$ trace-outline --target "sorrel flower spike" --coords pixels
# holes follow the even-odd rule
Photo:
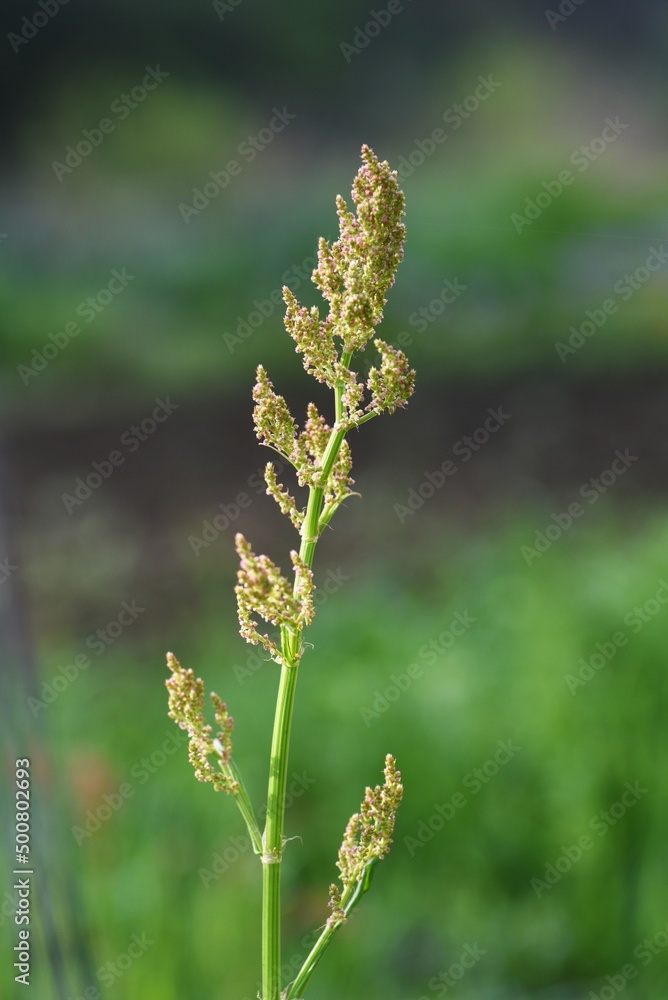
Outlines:
[[[232,755],[232,720],[219,696],[211,695],[219,731],[216,737],[203,717],[204,683],[168,653],[169,714],[189,735],[189,755],[198,779],[232,795],[245,821],[254,851],[262,861],[262,1000],[300,1000],[324,951],[370,884],[373,868],[389,849],[397,810],[403,790],[393,756],[386,756],[383,786],[367,789],[359,811],[349,820],[339,854],[340,883],[330,887],[330,916],[293,981],[283,988],[281,973],[281,865],[285,845],[284,824],[291,726],[299,664],[304,650],[303,633],[314,617],[312,564],[318,539],[343,501],[353,494],[352,457],[346,434],[375,416],[404,406],[413,392],[415,375],[402,351],[374,335],[404,250],[404,198],[395,172],[367,146],[362,146],[362,165],[352,185],[353,210],[337,196],[339,235],[337,242],[319,241],[318,264],[311,277],[329,307],[324,319],[317,307],[306,308],[284,287],[285,324],[308,373],[333,390],[333,414],[326,414],[309,402],[303,424],[298,424],[261,365],[257,369],[253,415],[257,438],[295,468],[297,486],[309,493],[304,503],[278,481],[276,468],[270,461],[265,468],[267,491],[300,534],[299,551],[291,551],[292,575],[287,577],[267,555],[258,555],[242,534],[235,536],[239,565],[236,590],[240,633],[247,642],[261,646],[280,667],[270,758],[264,829],[260,829],[248,794]],[[374,365],[364,359],[365,379],[353,359],[371,343],[379,355]],[[270,635],[260,621],[274,629]]]

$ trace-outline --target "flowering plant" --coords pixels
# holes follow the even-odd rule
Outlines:
[[[339,239],[331,245],[321,237],[312,280],[330,307],[323,320],[317,307],[302,307],[288,288],[282,290],[286,306],[285,324],[307,373],[333,390],[333,424],[329,425],[313,403],[309,404],[303,428],[299,428],[283,397],[277,394],[263,367],[259,365],[254,390],[254,423],[258,439],[294,467],[298,486],[309,490],[305,507],[279,482],[272,461],[265,468],[267,491],[300,534],[300,550],[291,552],[292,575],[289,579],[267,555],[256,555],[243,534],[235,537],[240,562],[236,592],[241,636],[249,643],[261,646],[281,668],[271,750],[265,827],[262,832],[232,753],[233,721],[219,696],[211,694],[218,730],[216,736],[203,716],[204,684],[190,669],[184,669],[171,653],[167,654],[169,714],[189,736],[189,755],[196,777],[235,798],[263,867],[262,960],[262,1000],[300,1000],[324,949],[369,886],[372,867],[389,851],[396,812],[403,790],[393,756],[386,755],[383,784],[366,790],[360,809],[347,824],[338,859],[340,883],[330,885],[329,916],[296,978],[280,990],[280,884],[289,741],[299,664],[304,650],[303,634],[314,618],[312,562],[318,539],[343,501],[354,494],[348,433],[378,415],[405,405],[413,391],[415,375],[402,352],[377,337],[372,342],[380,357],[363,381],[353,363],[354,355],[364,350],[382,319],[386,296],[404,252],[404,198],[395,173],[366,146],[361,147],[362,165],[351,188],[356,214],[338,196]]]

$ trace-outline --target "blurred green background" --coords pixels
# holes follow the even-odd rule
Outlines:
[[[358,491],[319,545],[316,570],[322,601],[300,677],[291,764],[295,794],[287,818],[284,914],[286,981],[292,978],[325,911],[342,830],[390,750],[397,756],[406,789],[391,854],[376,871],[373,889],[324,960],[307,994],[315,1000],[351,995],[399,1000],[612,1000],[662,1000],[668,951],[665,649],[668,644],[666,423],[667,336],[666,10],[660,3],[509,3],[272,5],[266,0],[65,4],[47,0],[8,10],[2,65],[4,132],[0,181],[0,595],[6,848],[0,916],[4,996],[98,1000],[253,1000],[259,975],[259,870],[232,802],[195,782],[166,711],[164,652],[170,649],[226,699],[236,720],[235,753],[258,808],[262,802],[278,671],[238,638],[234,600],[234,531],[283,563],[295,536],[257,484],[265,456],[253,436],[250,390],[260,361],[297,413],[322,387],[309,385],[282,325],[277,292],[285,281],[307,305],[318,301],[308,278],[319,235],[336,237],[335,194],[349,192],[363,141],[400,170],[407,201],[407,254],[388,302],[382,336],[405,347],[418,373],[418,389],[407,411],[368,425],[352,440]],[[13,767],[24,756],[33,762],[32,981],[28,988],[13,984]],[[506,416],[491,434],[480,430],[499,407]],[[449,459],[458,471],[443,481],[438,470]]]

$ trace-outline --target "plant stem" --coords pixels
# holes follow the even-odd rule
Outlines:
[[[342,409],[342,397],[343,385],[339,384],[334,388],[335,396],[335,421],[338,425],[341,422],[343,414]],[[349,368],[353,352],[347,352],[343,351],[339,360],[344,367]]]
[[[251,841],[254,853],[257,854],[262,854],[262,838],[249,796],[240,773],[235,762],[231,759],[226,767],[226,771],[232,779],[238,782],[239,790],[235,796],[235,800],[247,827]]]
[[[281,636],[283,660],[278,692],[272,741],[267,802],[267,818],[262,844],[263,883],[262,932],[262,1000],[280,1000],[280,949],[281,939],[280,916],[280,885],[286,786],[291,725],[300,655],[301,634],[283,627]],[[326,483],[346,433],[344,428],[333,429],[321,461],[320,485],[310,487],[307,507],[301,534],[300,556],[307,568],[311,568],[318,538]],[[300,586],[299,571],[296,572],[294,592],[298,592]]]
[[[267,808],[267,820],[263,840],[262,976],[263,1000],[280,1000],[280,884],[285,796],[291,723],[297,677],[297,664],[284,662],[281,671],[272,743]]]
[[[343,926],[344,920],[331,926],[328,922],[304,963],[296,978],[286,992],[286,1000],[299,1000],[317,965],[337,930]],[[360,881],[351,886],[347,887],[340,902],[346,916],[348,915],[368,888],[368,879],[364,876]]]

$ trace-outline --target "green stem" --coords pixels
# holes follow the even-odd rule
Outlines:
[[[281,631],[283,660],[277,700],[272,741],[267,802],[267,818],[262,843],[263,882],[262,933],[262,1000],[280,1000],[280,885],[286,786],[291,725],[301,647],[301,634],[284,627]],[[301,535],[300,556],[307,568],[311,570],[315,549],[319,534],[325,487],[345,435],[345,428],[333,429],[322,459],[320,473],[320,485],[311,487]],[[297,572],[293,592],[298,593],[300,585],[299,572]]]
[[[334,390],[335,394],[335,423],[340,424],[343,415],[342,410],[342,404],[343,384],[336,385]],[[340,362],[345,368],[349,368],[353,352],[343,352],[340,358]]]
[[[344,920],[333,925],[327,924],[310,952],[296,978],[286,992],[286,1000],[301,1000],[302,995],[317,965],[338,929],[343,926]],[[360,881],[346,888],[342,897],[341,904],[346,918],[369,887],[370,872],[365,872]]]
[[[262,854],[262,838],[250,799],[243,780],[234,760],[230,760],[225,769],[230,778],[238,783],[239,790],[235,796],[235,800],[247,827],[251,841],[254,853],[257,854]]]
[[[267,808],[267,819],[264,833],[262,858],[263,870],[262,953],[262,1000],[280,1000],[280,884],[285,798],[290,734],[297,675],[297,665],[288,661],[282,664],[272,743]]]

